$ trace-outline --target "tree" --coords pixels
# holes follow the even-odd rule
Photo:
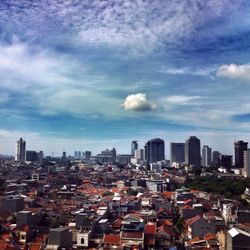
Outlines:
[[[115,194],[113,192],[106,190],[108,191],[105,191],[102,195],[103,197],[108,196],[113,196]]]
[[[183,233],[185,227],[184,226],[184,220],[181,216],[177,221],[174,228],[176,233],[180,235],[181,234]]]

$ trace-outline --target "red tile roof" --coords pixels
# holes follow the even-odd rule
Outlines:
[[[30,250],[41,250],[42,248],[42,244],[40,243],[31,243],[29,249]]]
[[[199,193],[200,191],[201,190],[197,190],[193,189],[194,190],[189,190],[193,193]]]
[[[209,234],[204,235],[204,239],[208,241],[211,240],[216,240],[217,238],[217,236],[216,235],[212,233],[207,233]]]
[[[113,224],[112,223],[112,228],[120,228],[121,227],[121,223],[122,221],[119,217],[118,220],[117,218]]]
[[[174,236],[175,235],[172,229],[165,227],[163,225],[158,228],[157,229],[157,233],[162,233],[166,234],[170,236]]]
[[[182,208],[185,209],[193,210],[192,209],[192,207],[188,205],[186,205]]]
[[[121,238],[124,239],[143,239],[143,232],[122,232],[122,234]]]
[[[164,191],[162,194],[165,198],[169,199],[172,198],[173,192],[168,191]]]
[[[122,242],[121,241],[120,235],[109,235],[105,234],[103,239],[103,243],[106,244],[114,244],[118,245]]]
[[[192,200],[190,199],[188,199],[184,201],[184,204],[192,203]]]
[[[150,223],[149,225],[149,223],[145,225],[145,230],[144,231],[146,235],[155,235],[156,233],[156,224],[154,223]]]
[[[166,226],[173,226],[173,223],[170,221],[166,219],[166,220],[163,221],[163,225]]]
[[[196,216],[186,220],[186,223],[185,221],[186,226],[190,226],[191,225],[195,222],[201,219],[202,217],[199,215]]]

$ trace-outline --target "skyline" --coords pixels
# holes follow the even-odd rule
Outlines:
[[[20,150],[20,143],[21,145],[23,141],[25,145],[24,147],[24,151],[30,151],[43,152],[44,156],[48,156],[63,157],[64,154],[68,155],[66,156],[74,157],[74,155],[79,153],[81,154],[85,152],[91,152],[92,155],[95,156],[99,154],[103,151],[111,151],[115,149],[117,153],[117,155],[124,155],[124,152],[120,152],[114,147],[109,148],[104,146],[99,152],[96,148],[92,151],[91,149],[87,148],[74,148],[72,152],[68,152],[64,149],[60,152],[46,152],[41,148],[34,150],[34,148],[28,147],[26,150],[26,142],[24,138],[19,138],[21,139],[16,140],[15,147],[15,153],[14,155],[10,154],[6,154],[6,156],[14,156],[16,160],[17,155]],[[134,148],[134,147],[133,143],[136,142],[138,147],[136,150],[140,151],[141,150],[145,151],[145,147],[152,141],[162,141],[164,145],[163,148],[163,153],[165,160],[170,160],[171,162],[171,156],[172,152],[171,145],[174,144],[183,144],[184,148],[186,144],[191,138],[195,138],[199,140],[200,154],[201,160],[202,162],[203,152],[204,148],[209,148],[211,153],[211,157],[214,152],[219,153],[219,154],[228,156],[229,155],[224,152],[220,152],[204,144],[203,145],[200,139],[195,136],[190,136],[190,137],[185,140],[186,141],[178,142],[173,142],[165,143],[165,140],[164,140],[160,138],[152,138],[147,141],[143,144],[138,141],[139,140],[133,141],[131,141],[130,148],[131,152],[129,153],[125,153],[125,155],[133,155],[135,154],[131,153]],[[236,142],[238,146],[240,144],[238,143],[243,143],[247,145],[249,143],[241,140],[239,141],[235,141],[233,145],[234,145],[233,150],[234,152],[230,155],[235,159],[235,155],[236,153],[235,148]],[[0,155],[5,155],[1,153],[0,151]]]
[[[207,145],[223,153],[232,154],[235,137],[239,140],[250,141],[250,103],[249,99],[250,87],[249,37],[250,31],[250,4],[247,0],[201,1],[147,1],[61,1],[51,0],[46,2],[21,0],[21,1],[0,1],[0,153],[14,154],[14,146],[17,139],[23,137],[28,143],[28,148],[36,150],[42,149],[46,153],[89,149],[95,153],[107,148],[116,147],[119,152],[129,153],[131,140],[138,140],[141,147],[149,139],[157,137],[165,140],[168,153],[170,142],[182,142],[192,135],[197,136],[203,145]]]

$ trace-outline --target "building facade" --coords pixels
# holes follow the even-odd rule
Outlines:
[[[165,158],[165,145],[164,140],[157,138],[150,140],[146,143],[145,148],[145,159],[147,163],[152,163],[166,159]]]
[[[244,177],[249,178],[250,176],[250,149],[246,149],[248,150],[244,151],[244,168],[243,173]]]
[[[15,161],[25,162],[23,161],[25,161],[26,149],[26,144],[25,139],[24,141],[21,137],[20,140],[19,139],[16,143],[16,148]]]
[[[136,141],[132,141],[131,146],[131,155],[134,156],[135,156],[135,152],[138,148],[138,142]]]
[[[211,154],[212,151],[210,147],[206,145],[204,145],[202,149],[202,166],[205,167],[210,167],[211,165],[212,160],[211,162],[212,155]]]
[[[200,140],[195,136],[190,136],[190,137],[185,143],[185,163],[189,165],[193,165],[200,166],[201,162],[200,149]]]
[[[238,168],[243,168],[244,166],[244,151],[248,150],[247,149],[248,143],[243,141],[238,141],[234,143],[235,157],[235,167]]]
[[[185,162],[185,143],[173,143],[173,141],[170,145],[170,160],[171,164],[174,162],[178,163],[182,163]]]
[[[212,156],[213,165],[216,166],[218,166],[219,162],[220,152],[218,151],[213,151]]]

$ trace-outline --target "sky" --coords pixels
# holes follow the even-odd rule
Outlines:
[[[234,139],[250,141],[250,2],[246,0],[153,0],[28,0],[0,0],[0,153],[14,154],[16,141],[21,137],[25,138],[28,150],[42,150],[47,154],[61,155],[64,149],[70,155],[76,150],[90,150],[95,154],[106,148],[116,147],[118,153],[130,153],[131,140],[138,140],[141,148],[147,140],[157,137],[164,139],[166,144],[166,155],[169,156],[169,142],[184,142],[189,136],[194,135],[200,139],[202,145],[207,145],[224,153],[232,153]]]

